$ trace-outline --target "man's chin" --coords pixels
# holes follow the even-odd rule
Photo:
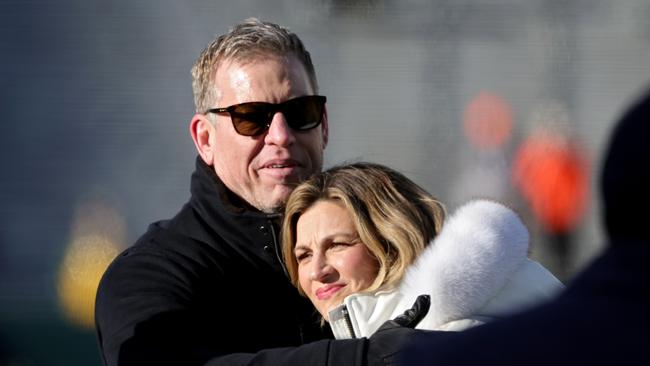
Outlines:
[[[278,184],[273,187],[272,191],[268,193],[268,195],[261,200],[258,209],[266,213],[283,213],[285,205],[291,192],[296,188],[296,184]]]

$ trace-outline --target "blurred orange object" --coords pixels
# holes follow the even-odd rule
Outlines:
[[[588,200],[589,184],[588,165],[580,149],[563,136],[556,135],[549,133],[540,133],[532,136],[525,140],[516,153],[513,168],[513,180],[531,206],[534,214],[547,230],[555,234],[565,233],[573,229],[582,217]]]
[[[487,92],[480,92],[467,106],[464,113],[464,129],[466,136],[474,146],[481,148],[496,148],[500,147],[510,138],[513,122],[511,107],[506,100],[495,94]]]

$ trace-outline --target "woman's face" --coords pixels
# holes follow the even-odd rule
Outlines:
[[[324,318],[328,321],[328,311],[334,307],[340,305],[346,296],[364,290],[370,286],[376,277],[378,269],[378,263],[368,250],[365,244],[361,241],[350,216],[345,208],[337,202],[332,200],[320,200],[306,210],[298,219],[296,229],[296,244],[294,248],[294,252],[298,265],[298,274],[300,286]]]

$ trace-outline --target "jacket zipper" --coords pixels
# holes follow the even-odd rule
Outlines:
[[[352,325],[350,315],[346,305],[342,304],[337,307],[333,309],[329,312],[330,325],[337,339],[344,339],[357,338]]]
[[[272,220],[268,219],[267,222],[271,229],[272,237],[273,237],[274,251],[277,259],[286,277],[289,278],[288,270],[287,269],[284,263],[280,254],[280,250],[278,241],[277,237],[277,233],[274,225],[273,224]]]

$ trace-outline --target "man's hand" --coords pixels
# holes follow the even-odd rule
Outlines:
[[[365,364],[369,366],[376,366],[393,365],[397,363],[397,355],[407,340],[409,336],[418,332],[417,330],[413,329],[424,317],[428,312],[430,305],[430,299],[429,295],[419,295],[413,306],[395,319],[386,321],[368,340]]]

